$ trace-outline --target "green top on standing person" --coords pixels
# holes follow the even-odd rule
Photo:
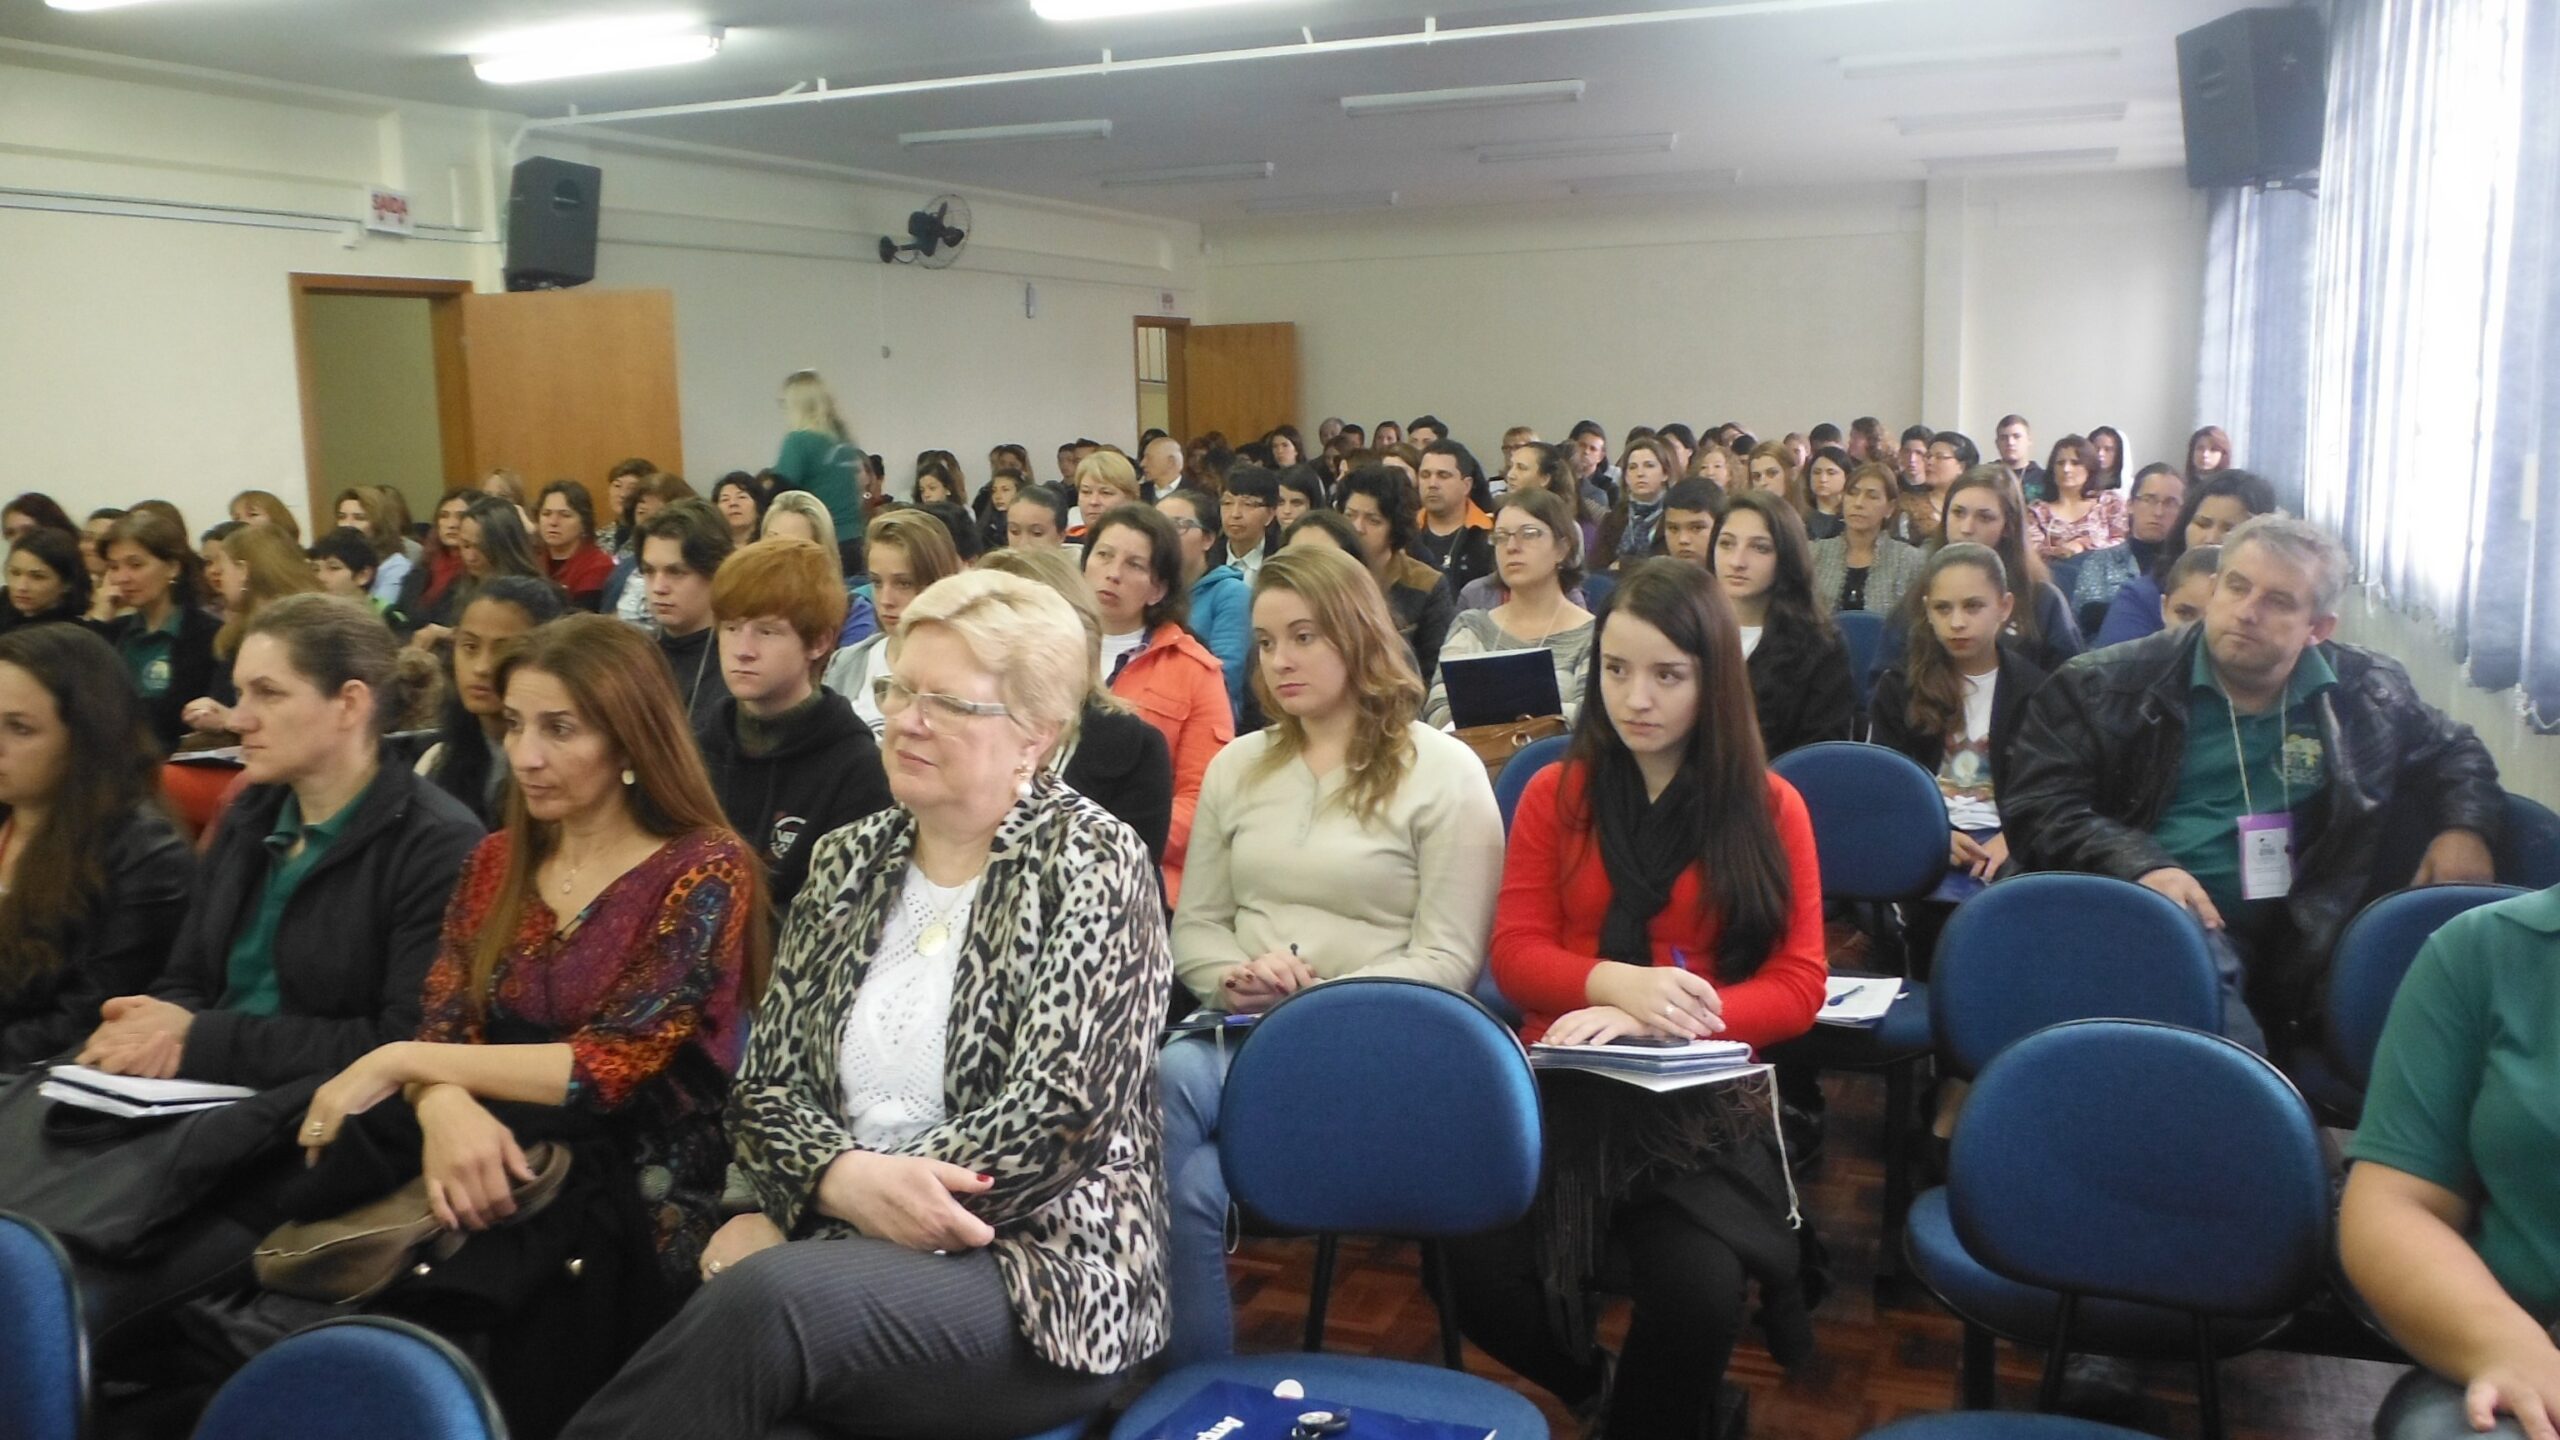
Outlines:
[[[802,370],[786,378],[780,397],[791,427],[772,469],[792,488],[808,491],[826,506],[838,536],[862,535],[866,519],[860,496],[859,473],[864,453],[855,445],[826,384],[815,371]]]

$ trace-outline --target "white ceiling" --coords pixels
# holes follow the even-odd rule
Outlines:
[[[1568,182],[1629,175],[1737,174],[1746,187],[1915,179],[1964,158],[2063,153],[2027,168],[2093,169],[2173,166],[2182,155],[2172,37],[2239,4],[2239,0],[1884,0],[1816,6],[1760,0],[1731,14],[1614,29],[1318,55],[620,122],[631,133],[913,176],[951,189],[993,188],[1213,222],[1245,216],[1247,200],[1395,191],[1403,208],[1566,197]],[[1416,31],[1430,15],[1442,28],[1687,8],[1658,0],[1267,0],[1189,15],[1059,25],[1037,19],[1025,0],[170,0],[87,14],[55,11],[34,0],[0,0],[0,36],[398,98],[550,116],[767,95],[822,77],[833,88],[1094,62],[1106,46],[1122,59],[1284,43]],[[503,88],[480,83],[462,56],[524,26],[672,12],[728,27],[722,54],[705,64]],[[1588,82],[1579,103],[1352,120],[1338,106],[1342,95],[1564,78]],[[1096,118],[1115,122],[1110,139],[902,150],[898,132]],[[1668,153],[1481,164],[1475,145],[1663,133],[1679,136]],[[1261,160],[1276,167],[1267,181],[1103,189],[1114,172]],[[1930,61],[1883,77],[1844,76],[1842,59]],[[2053,118],[2052,111],[2121,103],[2121,119]]]

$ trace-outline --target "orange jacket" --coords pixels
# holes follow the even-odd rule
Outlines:
[[[1172,818],[1163,861],[1164,899],[1169,907],[1177,901],[1188,839],[1202,779],[1209,762],[1236,734],[1221,661],[1186,630],[1169,622],[1158,626],[1141,651],[1128,660],[1110,686],[1164,736],[1172,760],[1174,787]]]

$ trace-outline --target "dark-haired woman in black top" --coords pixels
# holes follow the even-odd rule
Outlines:
[[[1810,552],[1800,520],[1784,496],[1763,489],[1733,491],[1710,539],[1711,565],[1738,622],[1763,743],[1770,758],[1810,743],[1851,738],[1856,699],[1848,652],[1835,627],[1813,597]]]
[[[524,576],[500,576],[485,582],[457,618],[446,663],[447,686],[437,740],[417,762],[416,772],[462,803],[487,829],[499,829],[505,817],[503,798],[509,773],[503,748],[503,709],[495,678],[502,644],[563,614],[564,605],[557,590],[547,582]]]
[[[0,607],[0,632],[45,622],[78,622],[84,619],[92,600],[92,583],[80,553],[77,532],[39,526],[23,533],[10,547],[6,571],[7,599]]]
[[[138,991],[156,977],[184,915],[196,867],[195,857],[158,802],[158,753],[144,731],[138,697],[110,647],[83,626],[28,625],[0,637],[0,1073],[57,1057],[96,1027],[104,998]]]

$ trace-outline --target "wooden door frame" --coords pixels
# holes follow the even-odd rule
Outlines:
[[[474,291],[473,283],[463,280],[324,274],[296,272],[288,275],[306,467],[306,489],[314,525],[324,531],[335,507],[322,470],[322,453],[306,300],[313,295],[418,298],[428,301],[443,469],[448,486],[470,479],[471,427],[462,339],[461,297]]]
[[[1141,331],[1158,328],[1166,333],[1166,364],[1167,428],[1175,438],[1187,444],[1191,433],[1189,425],[1186,344],[1191,321],[1187,318],[1142,315],[1133,317],[1133,373]],[[1146,427],[1142,416],[1137,416],[1136,430],[1142,434]]]

